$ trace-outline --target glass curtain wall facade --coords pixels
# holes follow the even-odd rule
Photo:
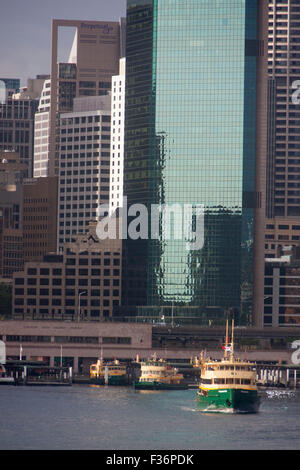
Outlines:
[[[175,218],[171,224],[171,236],[166,238],[162,223],[158,239],[151,239],[149,227],[148,239],[126,240],[125,251],[123,305],[143,305],[160,307],[174,305],[178,315],[189,316],[189,306],[194,316],[204,321],[215,316],[223,317],[226,310],[233,309],[243,316],[248,315],[252,299],[253,233],[255,198],[256,65],[257,47],[257,0],[127,0],[125,149],[124,170],[124,194],[127,198],[128,209],[132,204],[140,203],[146,205],[149,213],[153,204],[178,205],[183,209],[185,205],[204,205],[204,246],[197,250],[187,249],[184,226],[178,240],[174,234],[178,228]]]

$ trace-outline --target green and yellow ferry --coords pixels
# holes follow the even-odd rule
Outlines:
[[[101,358],[94,364],[90,365],[90,381],[92,384],[103,385],[128,385],[128,378],[126,365],[121,363],[116,359],[113,361],[105,361]]]
[[[254,413],[258,412],[260,402],[256,380],[256,364],[251,362],[241,360],[234,357],[233,333],[234,325],[232,321],[232,334],[231,343],[228,342],[228,323],[226,327],[226,341],[223,347],[224,351],[224,358],[220,361],[216,361],[209,359],[204,359],[203,354],[198,365],[201,369],[200,385],[196,397],[197,408],[203,412],[242,413]]]
[[[184,382],[184,378],[182,374],[178,373],[178,369],[173,367],[163,359],[157,359],[154,355],[154,358],[143,362],[141,362],[141,374],[138,381],[134,381],[133,387],[138,390],[179,390],[188,388]]]

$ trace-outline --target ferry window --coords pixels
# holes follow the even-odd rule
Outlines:
[[[225,384],[225,379],[223,378],[215,378],[214,380],[214,384]]]
[[[204,384],[211,384],[212,383],[212,379],[203,379],[205,378],[201,379],[201,382]]]
[[[250,379],[243,379],[242,378],[241,383],[244,384],[250,385],[251,381],[250,383]]]
[[[230,378],[227,378],[226,381],[227,384],[233,384],[234,383],[234,379]]]
[[[240,384],[240,380],[242,379],[235,379],[234,383],[236,384]]]

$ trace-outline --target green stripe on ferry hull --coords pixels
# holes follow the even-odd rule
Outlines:
[[[198,409],[202,411],[209,412],[241,413],[254,413],[258,412],[260,401],[257,390],[230,389],[209,390],[206,397],[197,393],[196,400]]]
[[[113,376],[108,378],[108,385],[127,385],[128,383],[127,377],[125,376]],[[101,385],[105,385],[105,379],[103,378],[94,378],[89,381],[93,384]]]
[[[183,384],[167,384],[156,382],[133,382],[133,387],[138,390],[181,390],[186,389],[189,387],[187,385]]]

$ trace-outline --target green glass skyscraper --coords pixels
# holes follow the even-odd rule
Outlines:
[[[261,204],[255,183],[257,110],[257,75],[258,57],[263,54],[258,25],[259,0],[127,0],[125,147],[124,174],[124,194],[127,198],[128,207],[137,203],[146,205],[149,211],[152,205],[204,205],[204,244],[197,250],[188,249],[185,237],[164,237],[162,230],[157,238],[134,240],[128,238],[125,243],[123,305],[156,307],[175,306],[175,314],[205,321],[215,317],[223,318],[226,311],[233,309],[241,319],[249,316],[253,299],[253,258],[255,209]]]

